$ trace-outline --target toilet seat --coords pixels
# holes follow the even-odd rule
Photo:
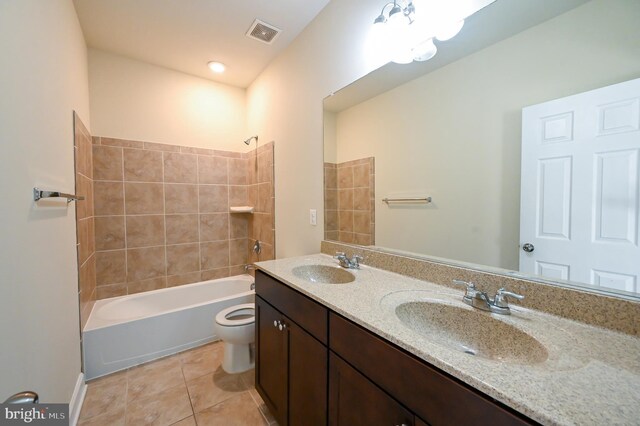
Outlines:
[[[235,305],[220,311],[215,318],[216,323],[222,326],[230,327],[247,325],[253,323],[255,320],[255,303],[246,303],[248,304]],[[249,317],[238,319],[233,319],[233,315],[250,315]]]

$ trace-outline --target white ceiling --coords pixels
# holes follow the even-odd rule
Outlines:
[[[245,89],[278,53],[291,43],[325,6],[331,0],[99,0],[74,0],[75,5],[88,47],[103,50]],[[249,38],[244,35],[256,18],[283,30],[271,45]],[[213,60],[223,62],[228,70],[222,74],[212,74],[206,63]]]

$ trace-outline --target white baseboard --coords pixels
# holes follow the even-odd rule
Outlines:
[[[85,397],[87,386],[84,379],[84,374],[80,373],[77,380],[70,402],[69,407],[69,426],[76,426],[80,415],[81,408]]]

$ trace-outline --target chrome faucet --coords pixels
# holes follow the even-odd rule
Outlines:
[[[476,286],[473,282],[469,282],[458,280],[453,280],[454,284],[462,285],[467,288],[463,297],[463,302],[475,308],[494,313],[509,315],[511,311],[508,304],[507,297],[511,297],[520,300],[524,299],[523,295],[518,294],[508,291],[504,288],[500,288],[497,292],[494,298],[490,298],[486,292],[478,290]]]
[[[336,252],[334,258],[338,260],[341,267],[351,269],[359,269],[360,263],[363,259],[363,257],[358,255],[354,254],[350,260],[344,252]]]
[[[251,264],[246,264],[245,263],[244,268],[245,273],[248,273],[250,269],[251,270],[255,270],[258,268],[255,265]]]

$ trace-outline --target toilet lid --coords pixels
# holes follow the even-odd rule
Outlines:
[[[246,304],[236,305],[222,310],[216,315],[215,320],[217,324],[224,326],[240,326],[250,324],[255,321],[255,307],[254,303],[248,303]],[[242,316],[242,318],[236,319],[232,318],[235,316]]]

